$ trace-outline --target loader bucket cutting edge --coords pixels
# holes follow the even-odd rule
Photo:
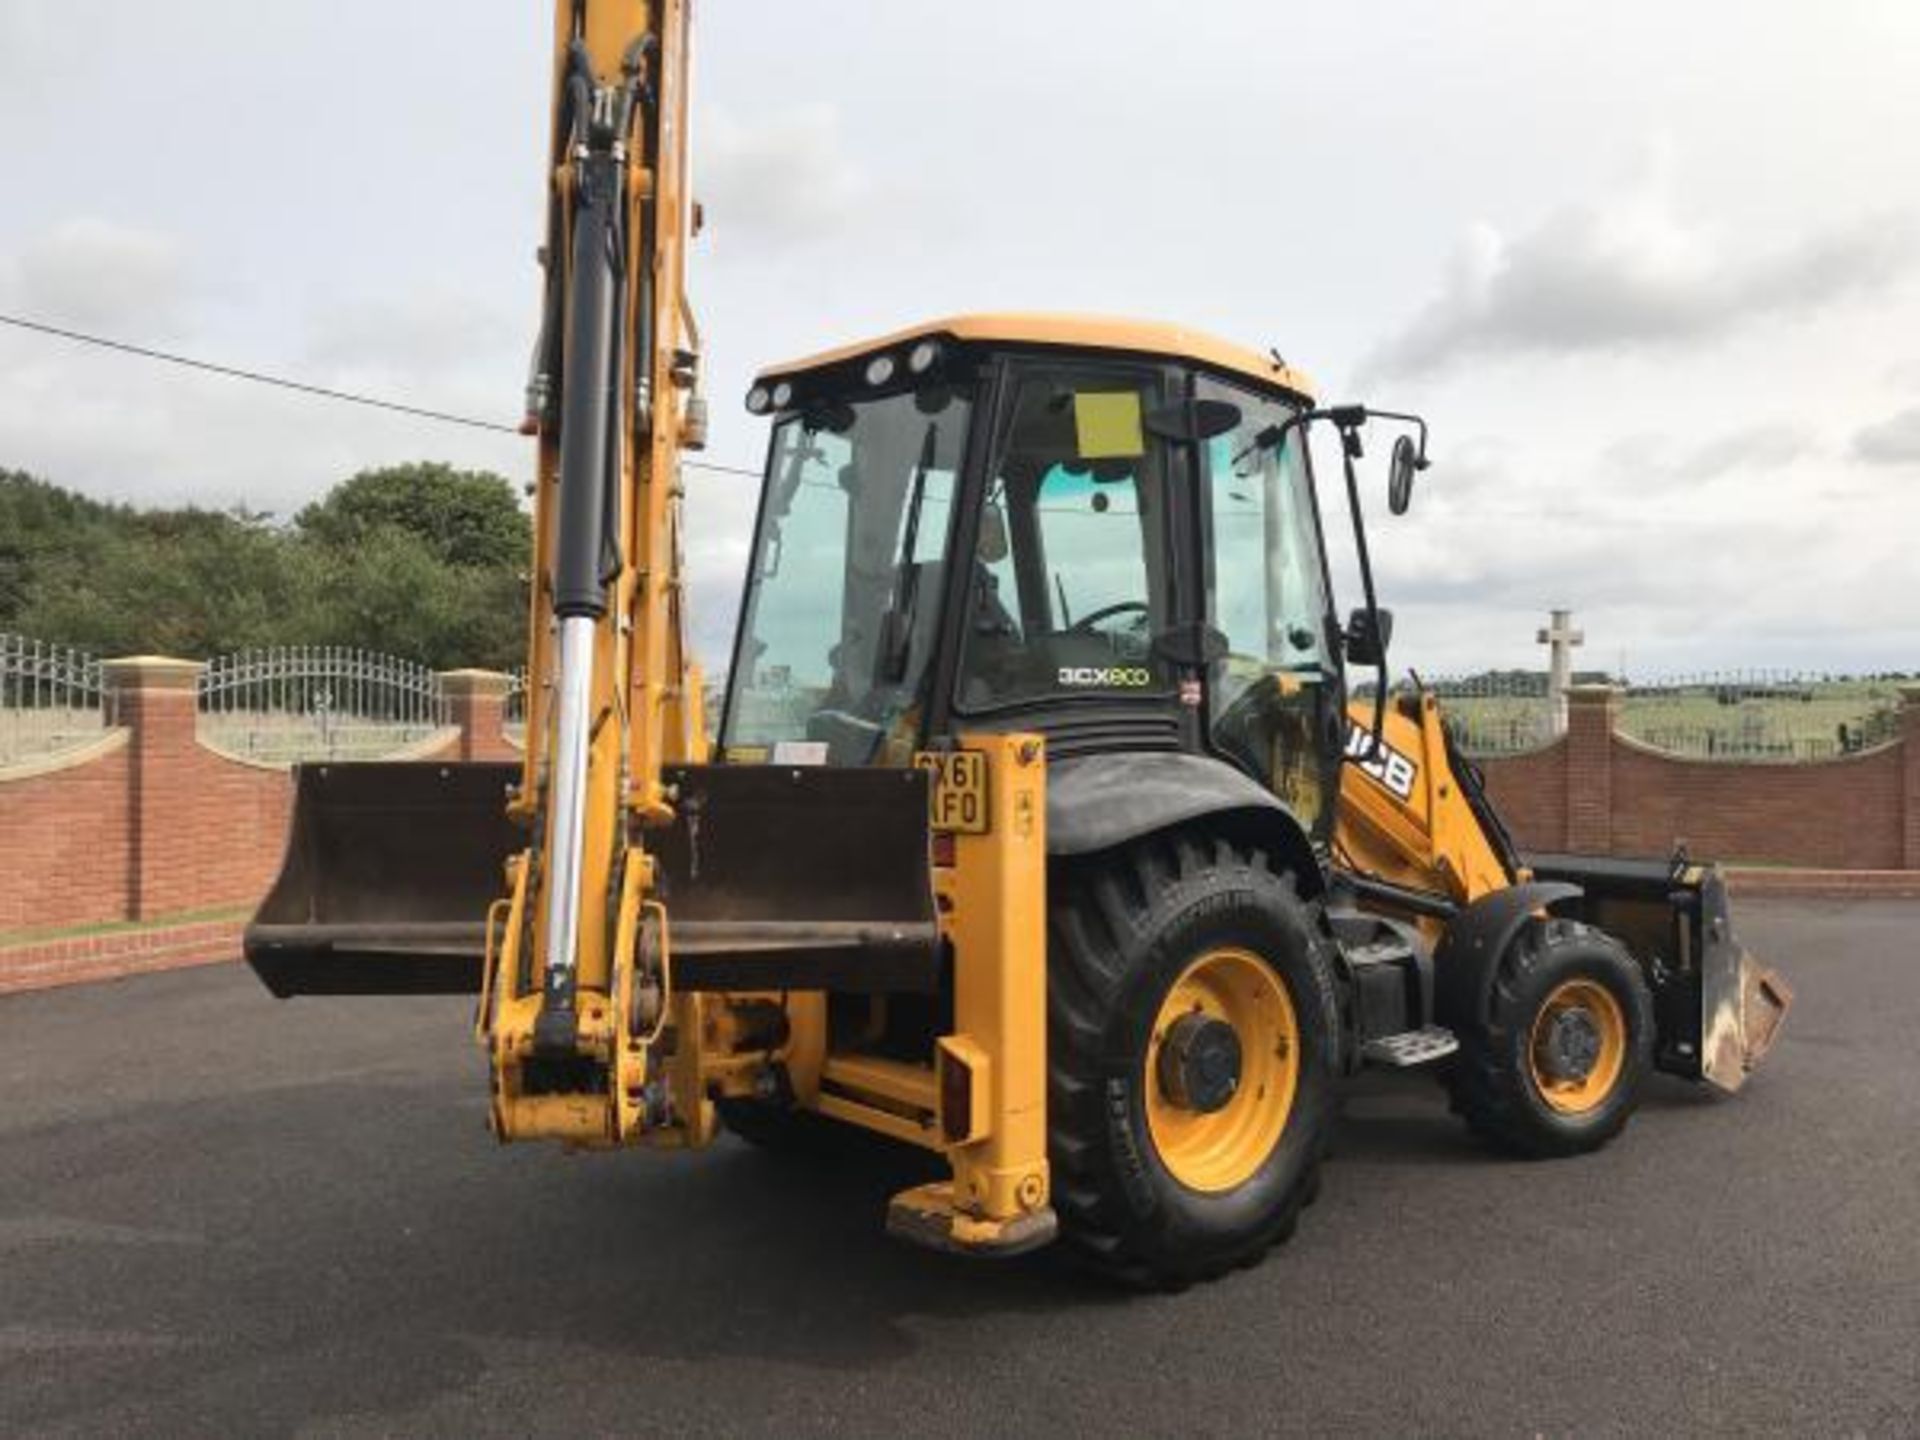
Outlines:
[[[520,776],[518,764],[437,764],[393,762],[298,766],[288,844],[279,876],[245,931],[244,950],[252,968],[274,995],[337,994],[474,993],[479,989],[488,907],[505,889],[504,863],[526,840],[505,815],[506,788]]]

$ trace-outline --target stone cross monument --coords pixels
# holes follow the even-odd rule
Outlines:
[[[1553,734],[1557,737],[1565,734],[1567,727],[1567,691],[1571,680],[1573,648],[1584,643],[1584,633],[1572,627],[1571,610],[1555,609],[1550,611],[1550,625],[1537,631],[1537,642],[1550,646],[1548,681],[1548,700]]]

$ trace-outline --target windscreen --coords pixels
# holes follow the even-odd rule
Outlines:
[[[818,401],[779,420],[774,432],[732,668],[722,738],[726,759],[738,763],[906,763],[915,741],[941,604],[942,576],[957,477],[972,408],[970,393],[952,385],[936,385],[890,395]]]

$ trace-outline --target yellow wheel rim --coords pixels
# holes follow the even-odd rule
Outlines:
[[[1160,1160],[1179,1183],[1198,1192],[1220,1193],[1244,1184],[1267,1162],[1285,1130],[1297,1089],[1300,1050],[1297,1018],[1286,985],[1268,964],[1249,951],[1222,947],[1194,960],[1171,986],[1154,1021],[1145,1062],[1148,1131]],[[1217,1043],[1222,1033],[1205,1023],[1215,1021],[1230,1028],[1238,1049],[1237,1077],[1198,1096],[1184,1092],[1177,1075],[1183,1036],[1208,1028]]]
[[[1624,1068],[1627,1049],[1627,1027],[1622,1007],[1609,989],[1593,980],[1577,979],[1563,982],[1550,993],[1536,1017],[1529,1036],[1528,1061],[1532,1082],[1544,1102],[1552,1109],[1567,1116],[1585,1114],[1599,1107],[1611,1094]]]

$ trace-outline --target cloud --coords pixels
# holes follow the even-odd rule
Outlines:
[[[398,375],[425,374],[493,362],[505,351],[519,357],[531,348],[535,316],[530,305],[509,316],[495,298],[445,291],[413,292],[397,299],[353,299],[330,304],[316,313],[306,347],[309,360],[331,372],[375,370]]]
[[[1871,464],[1896,465],[1920,463],[1920,406],[1910,406],[1880,422],[1864,427],[1854,435],[1851,452],[1857,458]]]
[[[1665,489],[1680,483],[1700,483],[1738,472],[1750,473],[1779,470],[1813,454],[1816,447],[1812,435],[1794,426],[1776,422],[1762,422],[1730,430],[1681,446],[1664,434],[1633,434],[1616,441],[1599,453],[1600,469],[1610,482],[1620,475],[1658,482]]]
[[[1843,301],[1884,291],[1910,267],[1916,255],[1915,228],[1905,217],[1884,217],[1813,233],[1771,250],[1748,250],[1703,225],[1676,216],[1656,173],[1604,203],[1567,206],[1549,214],[1530,230],[1510,235],[1484,223],[1473,228],[1456,255],[1436,296],[1371,354],[1363,368],[1377,376],[1437,374],[1473,357],[1571,354],[1709,341],[1763,319],[1806,314]]]
[[[811,104],[780,112],[768,112],[749,122],[717,107],[698,131],[694,186],[718,241],[791,242],[820,237],[843,225],[869,189],[867,178],[846,150],[837,110],[826,104]]]
[[[1675,472],[1679,478],[1695,480],[1711,479],[1733,472],[1777,469],[1809,454],[1814,448],[1813,440],[1807,433],[1787,424],[1762,423],[1724,433],[1701,444],[1679,462]]]
[[[196,287],[184,249],[173,237],[158,231],[83,217],[64,220],[27,242],[11,257],[0,257],[0,294],[10,308],[50,322],[137,332],[144,337],[173,330]]]

